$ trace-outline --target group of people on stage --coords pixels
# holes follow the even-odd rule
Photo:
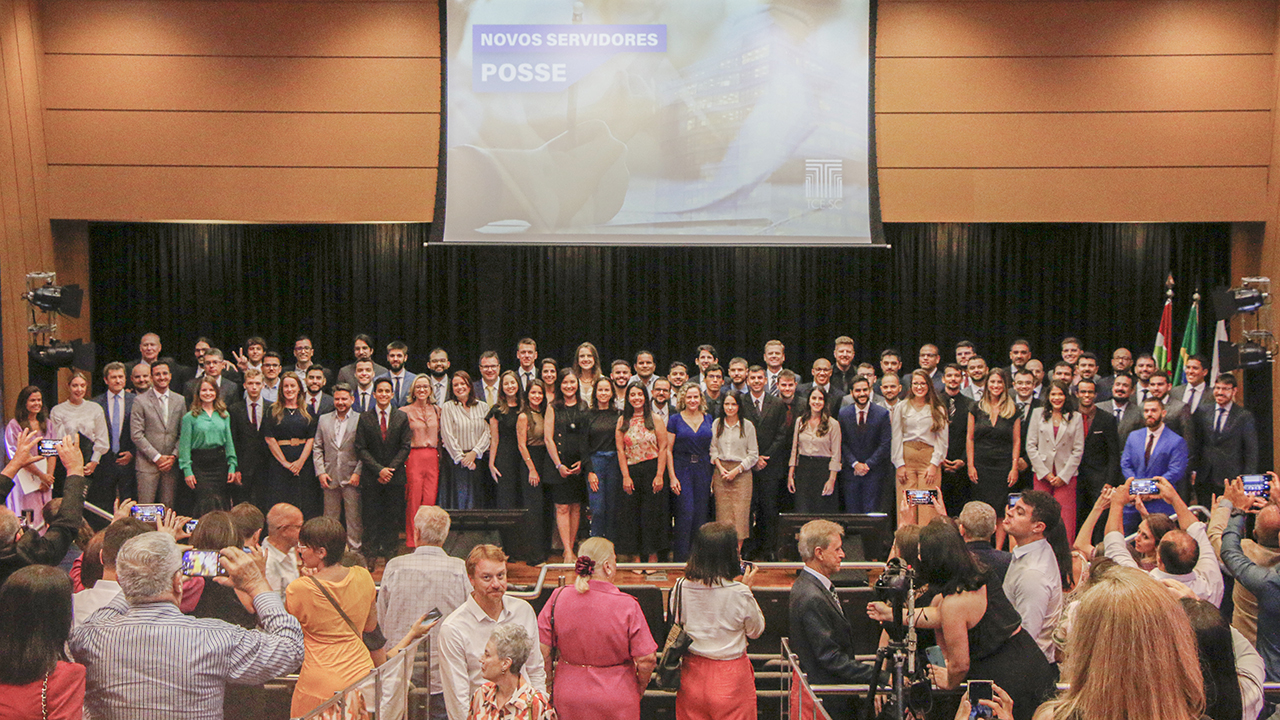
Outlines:
[[[979,498],[1003,514],[1010,491],[1040,488],[1057,498],[1070,536],[1104,485],[1116,486],[1123,477],[1165,477],[1187,498],[1220,495],[1223,479],[1257,470],[1257,434],[1252,415],[1238,404],[1232,374],[1209,379],[1206,359],[1196,356],[1186,361],[1186,382],[1175,386],[1149,355],[1118,348],[1111,357],[1112,374],[1100,377],[1099,358],[1068,337],[1051,365],[1035,359],[1025,339],[1008,347],[1009,365],[990,363],[967,340],[956,343],[954,362],[943,363],[935,344],[920,347],[917,369],[906,373],[898,350],[882,350],[877,365],[857,361],[854,340],[843,336],[811,364],[809,382],[785,367],[787,349],[776,339],[765,344],[759,365],[739,356],[723,364],[714,346],[700,345],[692,367],[676,360],[660,375],[654,353],[643,350],[605,366],[595,345],[584,341],[567,364],[539,354],[534,340],[517,342],[514,367],[504,371],[497,351],[481,354],[477,377],[452,367],[447,350],[430,350],[424,374],[408,371],[409,348],[398,340],[385,346],[386,367],[375,361],[371,337],[354,337],[354,361],[335,372],[314,362],[311,338],[295,340],[292,365],[255,336],[228,357],[202,337],[191,368],[161,355],[160,337],[146,334],[135,361],[104,366],[105,392],[89,400],[90,376],[74,371],[64,401],[49,409],[37,387],[23,389],[5,435],[9,452],[20,429],[80,437],[92,482],[89,501],[108,508],[116,497],[134,496],[196,514],[247,499],[264,509],[285,501],[300,508],[307,519],[321,514],[344,521],[350,545],[368,556],[393,556],[401,528],[412,548],[411,516],[423,504],[454,508],[528,508],[524,533],[530,563],[561,551],[570,562],[586,508],[590,535],[611,538],[625,557],[687,559],[693,530],[711,518],[730,522],[751,558],[772,556],[778,513],[895,512],[900,522],[927,523],[935,511],[920,490],[940,491],[952,508]],[[29,465],[30,481],[9,494],[8,505],[38,526],[55,481],[53,464],[41,458]]]

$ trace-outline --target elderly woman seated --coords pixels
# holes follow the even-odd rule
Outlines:
[[[556,714],[547,696],[521,677],[520,671],[532,648],[533,640],[521,625],[509,623],[497,626],[492,633],[481,658],[481,674],[487,682],[475,691],[467,720],[555,720]]]

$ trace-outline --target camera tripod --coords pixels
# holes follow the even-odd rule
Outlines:
[[[880,678],[887,673],[890,677],[888,687],[892,690],[893,704],[885,710],[895,711],[891,717],[897,720],[903,720],[908,709],[922,712],[927,711],[930,704],[931,683],[925,678],[923,682],[913,681],[908,694],[907,682],[917,674],[917,648],[914,576],[908,572],[904,574],[905,587],[889,596],[894,618],[891,623],[882,623],[889,636],[889,643],[877,649],[873,678],[867,692],[865,718],[876,717],[874,700],[881,686]]]

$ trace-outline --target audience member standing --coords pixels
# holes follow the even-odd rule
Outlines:
[[[308,519],[323,514],[322,492],[316,479],[312,458],[317,422],[301,401],[302,383],[293,373],[282,376],[279,398],[271,407],[261,426],[263,436],[274,462],[269,464],[265,502],[268,507],[283,502],[297,506]]]
[[[443,405],[441,416],[441,441],[450,458],[450,474],[455,493],[454,507],[466,510],[487,507],[488,488],[483,483],[485,474],[482,469],[491,440],[486,417],[490,407],[475,396],[470,375],[463,370],[453,374],[451,385],[454,397]]]
[[[131,436],[130,417],[135,397],[133,393],[125,392],[126,372],[124,363],[112,362],[104,366],[103,374],[107,387],[106,391],[92,400],[104,410],[108,432],[109,450],[102,456],[86,501],[105,510],[111,509],[116,500],[133,497],[136,493],[134,474],[134,447]]]
[[[553,698],[559,720],[639,720],[642,697],[656,663],[657,645],[636,599],[616,588],[617,560],[612,543],[606,538],[594,537],[583,542],[576,564],[576,578],[573,587],[558,588],[543,607],[538,620],[542,656],[545,660],[547,677],[554,677]]]
[[[253,599],[261,630],[248,630],[219,621],[185,617],[177,607],[182,594],[181,551],[169,534],[151,531],[125,542],[116,561],[121,594],[74,629],[68,643],[73,659],[86,667],[86,708],[94,718],[179,717],[195,720],[220,720],[224,715],[223,701],[226,684],[257,685],[297,669],[303,659],[303,636],[297,620],[285,611],[278,593],[272,592],[252,558],[236,547],[222,549],[220,562],[235,587]]]
[[[571,368],[561,369],[554,400],[548,404],[544,424],[544,439],[549,458],[546,472],[543,479],[551,488],[551,499],[555,506],[557,530],[564,549],[564,562],[573,562],[575,557],[573,550],[579,527],[581,505],[586,499],[586,480],[583,466],[586,458],[588,423],[587,403],[581,399],[578,378]]]
[[[412,401],[401,409],[408,420],[410,436],[410,449],[405,464],[405,498],[406,540],[410,548],[414,547],[414,519],[420,507],[439,504],[439,477],[440,463],[439,452],[441,437],[441,408],[435,404],[429,378],[421,375],[414,378],[410,391]]]
[[[0,586],[0,718],[43,718],[47,720],[75,720],[81,718],[85,694],[85,666],[67,661],[64,648],[70,634],[72,622],[72,602],[71,583],[67,575],[56,568],[45,566],[31,566],[17,571]]]
[[[425,505],[418,509],[415,518],[415,540],[413,553],[390,559],[384,571],[377,597],[377,612],[384,634],[389,638],[398,638],[408,632],[426,610],[437,609],[446,617],[463,604],[471,590],[464,560],[447,556],[442,547],[449,534],[451,521],[447,512],[437,506]],[[447,716],[441,678],[442,670],[438,627],[431,632],[429,672],[429,713],[431,720],[444,720]],[[388,639],[385,649],[390,651],[395,641]]]
[[[348,385],[340,382],[333,388],[334,411],[319,417],[312,455],[317,477],[324,494],[324,516],[336,521],[345,519],[349,547],[358,551],[362,545],[362,521],[360,499],[361,464],[355,450],[355,441],[360,415],[352,411],[353,395]]]
[[[83,525],[83,502],[87,480],[83,476],[83,457],[74,439],[68,435],[59,447],[58,458],[66,472],[64,491],[57,516],[40,531],[23,531],[17,514],[7,509],[0,509],[0,584],[16,570],[29,565],[57,565],[62,562]],[[8,495],[15,486],[15,477],[21,468],[28,466],[40,436],[31,430],[23,430],[14,441],[13,456],[6,465],[0,478],[0,495]],[[41,507],[36,513],[44,520]]]
[[[1033,409],[1026,437],[1027,455],[1034,474],[1034,489],[1048,493],[1058,502],[1067,536],[1073,538],[1076,534],[1077,473],[1083,453],[1085,438],[1082,418],[1075,408],[1075,402],[1065,384],[1055,380],[1050,386],[1041,407]]]
[[[362,553],[368,558],[393,557],[398,545],[397,540],[399,521],[403,516],[402,506],[405,482],[405,462],[410,452],[411,435],[408,418],[403,411],[393,406],[393,387],[390,379],[383,377],[375,381],[375,407],[361,416],[357,425],[355,450],[361,464]]]
[[[1246,522],[1246,511],[1253,506],[1253,498],[1245,494],[1239,480],[1226,485],[1220,504],[1231,515],[1221,541],[1221,559],[1238,584],[1242,585],[1257,598],[1257,648],[1264,659],[1266,682],[1280,682],[1280,574],[1275,567],[1263,567],[1248,557],[1241,548]]]
[[[531,638],[537,634],[537,617],[528,602],[507,595],[506,556],[500,548],[492,545],[478,545],[469,554],[466,565],[472,591],[464,603],[445,619],[438,630],[443,690],[450,720],[466,720],[473,693],[482,686],[483,651],[498,626],[517,624]],[[524,658],[512,658],[523,662],[518,671],[538,692],[546,693],[546,678],[544,661],[539,649],[530,643]]]
[[[1261,569],[1270,569],[1280,564],[1280,505],[1268,503],[1256,513],[1252,538],[1241,538],[1240,548],[1245,557]],[[1258,599],[1242,582],[1233,582],[1231,625],[1243,635],[1251,645],[1257,645],[1258,627]],[[1222,537],[1231,515],[1231,508],[1225,503],[1219,502],[1212,510],[1207,530],[1208,537],[1216,552],[1221,556]]]
[[[928,371],[922,369],[911,372],[910,393],[906,401],[896,406],[891,414],[893,463],[896,469],[895,507],[902,508],[901,499],[906,490],[932,490],[936,495],[941,493],[941,464],[947,455],[949,436],[947,424],[947,408],[938,397]],[[936,514],[931,505],[910,504],[905,518],[900,511],[899,524],[926,524]],[[926,350],[931,349],[936,365],[937,350],[932,346],[925,346],[921,351],[922,360],[926,355]]]
[[[519,474],[523,505],[528,511],[526,515],[526,544],[529,554],[527,564],[534,565],[545,563],[550,552],[554,508],[545,479],[550,472],[544,423],[548,402],[547,388],[540,379],[534,377],[521,397],[520,413],[516,419],[516,441],[522,461]]]
[[[700,386],[690,381],[683,387],[680,395],[679,412],[670,416],[667,423],[670,485],[673,497],[674,532],[672,544],[673,561],[681,562],[689,559],[690,547],[695,530],[709,519],[712,472],[710,460],[710,448],[712,437],[712,418],[707,415],[705,402]]]
[[[1057,662],[1052,635],[1063,609],[1063,594],[1062,575],[1054,551],[1044,536],[1058,528],[1063,512],[1057,501],[1048,492],[1033,490],[1024,493],[1004,516],[1005,533],[1018,543],[1012,552],[1012,559],[1002,583],[1003,592],[1021,617],[1021,626],[1036,642],[1050,664]]]
[[[529,633],[521,626],[507,623],[494,629],[485,646],[480,662],[480,676],[485,681],[471,696],[466,720],[505,720],[519,718],[534,720],[556,720],[556,714],[545,691],[536,687],[522,675],[531,659],[530,649],[534,643]]]
[[[669,616],[682,623],[692,642],[682,661],[680,686],[676,699],[677,720],[754,720],[757,715],[754,671],[746,654],[747,639],[761,636],[764,629],[764,617],[750,589],[757,569],[748,565],[744,575],[736,547],[738,534],[731,524],[716,522],[702,525],[695,535],[683,579],[672,592]]]
[[[1008,552],[996,549],[991,542],[996,528],[996,513],[990,505],[980,501],[970,501],[963,508],[957,518],[957,528],[969,549],[980,562],[995,573],[998,581],[1003,584],[1013,556]]]
[[[132,517],[117,517],[102,533],[103,538],[100,553],[102,568],[102,577],[92,582],[85,581],[86,587],[73,595],[73,626],[82,622],[98,609],[110,602],[120,591],[116,571],[116,560],[121,547],[128,539],[152,531],[152,527]]]
[[[52,491],[56,462],[55,458],[23,453],[24,461],[8,478],[15,481],[10,492],[6,493],[6,507],[19,517],[25,518],[32,529],[39,531],[43,526],[42,509],[52,498]],[[6,458],[11,461],[18,457],[19,442],[24,433],[30,433],[32,447],[47,436],[56,437],[50,432],[48,414],[43,403],[43,395],[39,388],[33,385],[23,388],[18,394],[14,415],[5,427],[5,448]],[[24,487],[18,476],[18,471],[25,471],[38,481],[38,486]]]
[[[794,495],[795,511],[799,513],[834,513],[838,511],[839,502],[835,494],[836,477],[841,467],[841,429],[839,423],[831,420],[824,396],[820,389],[813,389],[806,399],[807,408],[794,427],[787,489]]]
[[[742,417],[740,397],[729,392],[722,400],[722,415],[713,422],[713,435],[710,447],[710,458],[714,470],[712,486],[716,509],[715,520],[733,525],[737,530],[739,552],[750,531],[750,509],[752,494],[752,469],[758,461],[759,451],[755,427],[751,421]]]
[[[198,381],[198,390],[189,412],[183,415],[178,451],[180,472],[188,487],[196,492],[195,511],[198,517],[215,510],[227,509],[227,486],[236,482],[237,459],[228,411],[218,393],[216,383],[206,375]]]
[[[264,572],[267,583],[272,590],[282,593],[292,581],[299,577],[299,564],[297,550],[299,535],[304,523],[303,515],[299,509],[285,502],[272,507],[266,516],[268,536],[261,546],[265,549],[266,563]]]
[[[624,500],[619,518],[617,546],[626,554],[635,555],[638,561],[657,562],[657,553],[669,550],[671,527],[668,492],[665,484],[667,432],[665,424],[654,416],[644,383],[634,383],[627,388],[625,405],[616,429],[615,442],[623,476]]]

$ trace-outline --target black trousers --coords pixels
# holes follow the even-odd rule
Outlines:
[[[363,533],[361,551],[369,559],[378,556],[389,557],[395,552],[399,544],[398,533],[405,516],[404,502],[405,488],[403,481],[398,482],[394,479],[386,484],[379,483],[376,475],[371,476],[366,473],[360,481]]]
[[[191,470],[196,479],[195,496],[195,517],[199,517],[211,511],[227,509],[227,478],[229,465],[223,447],[191,450],[192,465]]]
[[[113,511],[114,502],[118,499],[137,497],[133,461],[125,466],[116,465],[117,454],[108,452],[101,457],[99,464],[92,477],[86,496],[86,502],[94,505],[109,513]]]

